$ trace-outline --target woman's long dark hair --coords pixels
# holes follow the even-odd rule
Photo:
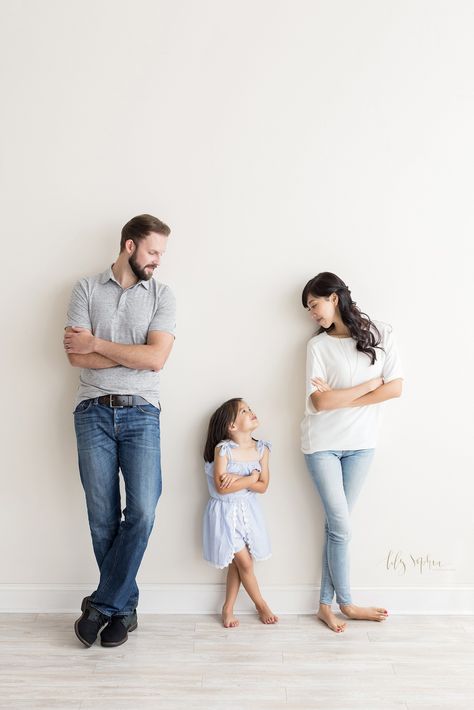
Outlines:
[[[212,415],[209,424],[207,438],[204,450],[204,460],[207,462],[213,462],[215,449],[216,445],[221,441],[229,438],[229,427],[235,420],[238,414],[239,404],[243,401],[242,398],[232,398],[221,405]]]
[[[351,292],[345,283],[336,275],[330,272],[321,272],[307,283],[303,290],[302,301],[304,308],[308,309],[308,300],[310,296],[327,298],[334,293],[338,295],[338,306],[342,320],[349,330],[352,338],[356,341],[357,350],[368,355],[373,365],[376,360],[375,348],[384,349],[380,347],[381,335],[379,331],[368,315],[362,312],[351,297]],[[333,323],[328,329],[320,327],[318,333],[325,332],[330,333],[334,327]]]

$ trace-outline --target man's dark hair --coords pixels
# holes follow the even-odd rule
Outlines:
[[[165,236],[169,236],[171,230],[167,225],[154,216],[147,214],[143,214],[133,218],[123,226],[121,234],[120,251],[124,250],[126,241],[132,239],[136,246],[138,246],[138,242],[146,237],[151,231]]]

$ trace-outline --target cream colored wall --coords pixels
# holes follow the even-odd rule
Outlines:
[[[173,287],[179,302],[178,338],[162,378],[164,491],[140,578],[145,587],[190,589],[222,582],[222,574],[201,561],[200,520],[207,497],[200,455],[209,413],[229,396],[246,396],[263,422],[260,434],[273,442],[271,487],[262,502],[273,542],[274,558],[257,568],[263,587],[289,592],[318,586],[323,513],[299,452],[299,424],[303,411],[305,343],[314,330],[299,301],[303,284],[319,270],[333,270],[344,278],[364,311],[395,326],[406,371],[404,398],[388,404],[376,462],[354,516],[353,586],[403,592],[407,610],[415,588],[443,593],[443,604],[474,588],[472,540],[472,333],[470,309],[474,100],[472,86],[474,16],[471,2],[319,2],[121,1],[9,2],[1,6],[2,100],[3,303],[2,512],[0,600],[5,608],[15,607],[16,592],[59,589],[91,586],[96,576],[76,458],[71,410],[78,373],[69,367],[62,350],[62,330],[70,289],[78,277],[104,270],[116,256],[121,226],[136,213],[151,212],[172,225],[172,235],[159,278]],[[409,556],[432,560],[422,567]]]

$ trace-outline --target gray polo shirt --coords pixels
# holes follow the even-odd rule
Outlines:
[[[87,328],[97,337],[116,343],[127,344],[146,344],[148,331],[162,331],[174,335],[176,315],[175,298],[170,288],[152,278],[148,281],[141,281],[127,289],[123,289],[113,276],[112,267],[100,274],[80,279],[73,289],[68,311],[66,325]],[[83,400],[107,394],[138,394],[157,407],[161,406],[159,390],[160,373],[149,370],[137,370],[118,365],[116,367],[104,369],[81,369],[79,385],[75,406]]]

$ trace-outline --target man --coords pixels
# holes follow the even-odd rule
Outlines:
[[[81,279],[73,289],[67,318],[64,347],[71,365],[82,369],[74,414],[80,474],[85,496],[94,551],[100,571],[98,588],[81,603],[82,616],[75,623],[75,634],[87,648],[94,643],[100,630],[102,646],[117,646],[127,641],[128,633],[137,627],[136,609],[139,593],[135,579],[153,526],[156,506],[161,492],[159,375],[173,347],[175,328],[175,299],[169,287],[151,278],[166,249],[170,228],[153,216],[145,214],[133,218],[122,229],[119,257],[112,266],[99,275]],[[122,511],[119,483],[119,468],[122,473],[126,495],[126,508]]]

